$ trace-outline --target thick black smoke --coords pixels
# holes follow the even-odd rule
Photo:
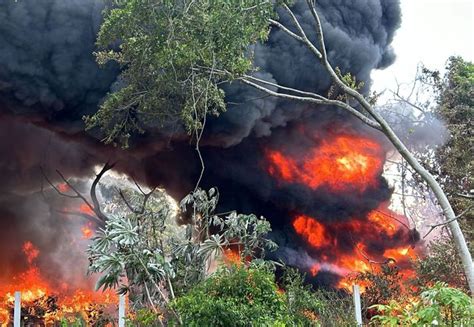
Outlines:
[[[370,83],[370,72],[374,69],[385,68],[395,60],[393,49],[389,46],[400,23],[400,9],[398,0],[332,1],[318,1],[318,7],[322,17],[322,21],[330,62],[344,73],[351,72],[360,80],[366,82],[366,91]],[[243,86],[239,88],[233,88],[228,93],[230,101],[237,104],[230,106],[230,110],[215,124],[209,130],[213,136],[219,135],[214,141],[226,146],[231,146],[239,143],[249,135],[258,137],[269,136],[275,127],[284,127],[288,122],[299,120],[308,109],[298,103],[290,103],[269,98],[257,90]],[[269,44],[256,46],[255,63],[264,70],[259,77],[278,82],[283,85],[314,92],[327,93],[330,85],[329,77],[309,49],[280,30],[273,30]],[[313,32],[315,28],[313,19],[305,1],[298,1],[293,9],[298,19],[317,45]],[[286,26],[295,29],[285,12],[280,12]]]
[[[38,205],[37,197],[42,178],[39,169],[42,165],[51,176],[56,168],[69,176],[90,176],[94,166],[109,160],[118,160],[118,169],[148,184],[162,185],[178,198],[191,190],[200,168],[195,152],[181,133],[160,135],[159,130],[133,139],[133,149],[125,151],[101,145],[98,137],[83,132],[82,115],[94,112],[104,95],[109,91],[117,77],[118,67],[98,68],[92,54],[104,4],[98,0],[1,0],[0,5],[0,112],[0,143],[2,184],[0,188],[0,211],[5,214],[0,217],[0,238],[5,239],[3,234],[18,235],[17,243],[29,238],[52,252],[61,246],[60,238],[53,244],[44,241],[57,234],[57,229],[37,227],[37,233],[24,233],[31,230],[34,208]],[[363,215],[390,197],[390,190],[382,177],[379,189],[368,189],[361,197],[343,193],[336,196],[324,189],[312,190],[298,184],[282,185],[266,173],[263,151],[267,147],[282,147],[303,153],[316,144],[301,137],[296,131],[303,124],[322,137],[330,137],[335,131],[349,130],[375,138],[382,137],[342,111],[334,108],[324,108],[270,98],[255,90],[241,85],[226,86],[229,110],[217,119],[211,119],[207,127],[203,151],[207,169],[203,185],[220,187],[224,207],[266,215],[277,230],[274,236],[285,246],[283,252],[298,250],[298,245],[286,236],[292,233],[288,223],[295,212],[318,216],[325,220],[346,219],[353,215]],[[390,44],[400,23],[399,0],[322,0],[317,2],[322,19],[330,62],[345,72],[350,72],[366,83],[365,92],[370,88],[370,71],[390,65],[395,58]],[[331,82],[310,51],[280,31],[273,30],[268,44],[255,47],[255,64],[260,67],[259,76],[285,85],[326,94]],[[294,10],[309,35],[314,39],[314,24],[304,1],[297,1]],[[61,225],[54,215],[49,215],[51,226]],[[282,11],[281,16],[284,23],[291,27],[289,18]],[[2,257],[2,263],[14,260]],[[20,198],[24,203],[16,210]]]
[[[51,120],[58,121],[64,120],[69,121],[80,120],[83,114],[94,112],[99,101],[115,79],[117,68],[110,67],[98,69],[93,55],[95,38],[101,21],[101,12],[104,7],[102,1],[88,0],[77,0],[63,1],[59,0],[23,1],[3,0],[0,4],[0,89],[3,105],[9,105],[9,109],[16,112],[37,112]]]

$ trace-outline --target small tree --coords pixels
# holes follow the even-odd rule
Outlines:
[[[279,293],[273,272],[269,271],[264,268],[246,268],[242,266],[234,266],[230,268],[224,268],[205,281],[191,289],[188,293],[177,299],[172,305],[188,326],[247,326],[251,325],[262,326],[284,326],[289,324],[292,320],[285,303],[285,294]]]
[[[181,318],[168,304],[177,297],[206,278],[211,260],[215,260],[227,247],[236,246],[239,254],[248,258],[256,258],[264,255],[266,249],[275,249],[275,244],[264,237],[271,230],[268,221],[253,215],[244,215],[233,212],[223,215],[215,214],[218,197],[217,189],[212,189],[208,192],[199,189],[184,198],[181,204],[181,215],[191,208],[190,219],[184,228],[173,227],[176,211],[169,199],[162,191],[153,191],[145,195],[147,200],[143,202],[143,197],[137,192],[120,191],[121,200],[117,198],[111,202],[116,206],[114,211],[109,213],[105,226],[94,239],[88,250],[90,262],[90,271],[101,275],[97,283],[97,288],[118,288],[120,293],[129,293],[132,304],[135,309],[146,307],[151,308],[156,314],[161,313],[167,316],[172,313],[179,322]]]

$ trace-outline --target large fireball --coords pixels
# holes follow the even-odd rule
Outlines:
[[[288,182],[304,184],[313,189],[325,186],[334,191],[343,191],[354,190],[363,191],[368,187],[376,187],[383,168],[384,152],[380,144],[368,138],[354,135],[340,135],[332,139],[324,140],[318,146],[313,148],[305,155],[297,157],[291,157],[277,150],[268,150],[266,154],[268,162],[268,172],[273,176]]]

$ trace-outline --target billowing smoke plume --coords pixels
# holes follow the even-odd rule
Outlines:
[[[394,53],[390,45],[396,29],[400,23],[400,9],[398,0],[381,1],[377,0],[357,1],[328,1],[318,1],[318,7],[322,15],[322,22],[330,61],[344,73],[351,72],[360,80],[366,82],[366,91],[370,83],[370,72],[374,69],[385,68],[395,60]],[[228,113],[219,118],[219,121],[210,128],[210,133],[220,136],[213,141],[228,146],[237,144],[249,135],[258,136],[268,136],[275,127],[285,126],[289,122],[300,119],[308,110],[300,104],[281,101],[266,97],[260,92],[244,86],[227,91],[232,104]],[[278,82],[283,85],[309,91],[327,93],[330,85],[329,77],[311,52],[303,45],[287,36],[284,32],[277,30],[273,32],[269,43],[256,48],[255,62],[264,72],[259,77]],[[305,31],[315,31],[313,19],[305,1],[297,1],[294,10]],[[280,12],[286,26],[294,26],[285,12]],[[314,33],[308,32],[315,43]]]
[[[101,21],[101,12],[104,7],[102,2],[93,0],[77,1],[44,0],[40,1],[18,1],[5,0],[0,5],[0,63],[0,88],[3,106],[10,104],[7,109],[17,112],[28,111],[40,113],[49,119],[66,120],[80,119],[83,114],[93,112],[96,108],[99,101],[115,79],[117,68],[98,69],[93,56],[95,38]]]
[[[133,139],[133,149],[125,151],[101,145],[98,137],[83,131],[82,116],[95,111],[102,98],[111,89],[119,69],[113,65],[103,68],[96,66],[92,52],[104,5],[100,0],[65,1],[59,0],[7,0],[0,3],[0,111],[0,143],[2,184],[0,188],[0,239],[7,239],[3,234],[17,235],[18,240],[9,239],[11,244],[20,243],[29,237],[46,251],[53,252],[63,245],[60,238],[47,242],[63,223],[53,214],[44,214],[48,223],[34,225],[36,207],[41,208],[39,188],[41,184],[40,165],[51,176],[57,168],[67,176],[89,176],[94,166],[109,160],[118,161],[117,169],[130,175],[147,184],[164,186],[177,198],[191,190],[200,168],[195,152],[181,133],[163,136],[157,130]],[[286,257],[306,244],[294,234],[291,222],[295,213],[316,216],[326,221],[345,220],[355,216],[363,216],[390,198],[391,190],[379,174],[376,185],[359,194],[341,192],[336,195],[325,187],[314,189],[300,183],[282,182],[269,173],[265,154],[268,149],[280,149],[293,157],[302,156],[325,140],[339,133],[367,136],[377,141],[384,150],[388,148],[380,135],[336,108],[318,107],[271,98],[253,89],[237,84],[225,88],[229,105],[228,111],[217,119],[212,119],[208,123],[202,152],[207,165],[203,186],[219,186],[222,196],[222,207],[264,215],[270,219],[275,230],[274,236],[282,245],[281,256]],[[400,23],[399,0],[381,0],[343,1],[321,0],[318,4],[326,37],[329,58],[332,64],[366,82],[365,91],[370,87],[370,71],[391,65],[395,57],[390,44]],[[273,30],[268,43],[255,47],[255,64],[261,68],[259,76],[284,85],[327,94],[331,82],[310,51],[281,32]],[[312,19],[304,1],[297,1],[294,10],[309,35],[314,39]],[[292,23],[282,11],[282,19],[289,27]],[[2,262],[12,263],[12,257],[1,257]]]

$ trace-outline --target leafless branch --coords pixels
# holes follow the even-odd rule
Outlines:
[[[53,209],[53,211],[57,213],[66,215],[71,216],[77,216],[88,220],[92,222],[97,224],[97,225],[102,227],[104,226],[104,222],[96,217],[97,216],[86,214],[86,213],[70,211],[65,210]]]
[[[305,102],[309,102],[317,104],[326,105],[333,105],[348,111],[368,125],[376,129],[380,130],[381,128],[379,124],[346,103],[338,100],[333,100],[325,98],[320,96],[316,98],[308,96],[298,96],[290,94],[282,93],[271,90],[252,81],[245,78],[240,79],[242,82],[251,86],[270,95],[277,97],[294,100]]]
[[[81,197],[77,195],[77,193],[72,195],[61,191],[57,186],[53,184],[45,172],[43,168],[44,167],[40,167],[40,171],[41,171],[43,177],[52,188],[60,195],[64,197],[72,198],[73,199],[77,199]],[[69,188],[70,186],[70,184],[67,180],[66,183],[67,184]],[[43,183],[41,186],[41,190],[43,191]]]
[[[143,196],[142,204],[140,209],[134,208],[128,200],[127,200],[125,195],[122,190],[118,189],[117,190],[120,196],[126,205],[132,213],[139,214],[143,214],[145,211],[146,205],[150,197],[154,192],[156,190],[156,186],[149,192],[144,192],[138,183],[134,180],[135,184],[136,185]]]
[[[97,196],[96,189],[98,184],[100,180],[104,174],[115,166],[115,163],[113,163],[107,162],[96,176],[91,186],[90,192],[90,196],[92,200],[93,206],[90,205],[84,197],[84,200],[97,216],[100,219],[105,222],[107,220],[107,216],[101,211],[101,209]]]
[[[430,226],[430,229],[423,237],[424,240],[432,231],[438,227],[444,226],[460,218],[470,211],[473,207],[474,209],[474,205],[470,206],[455,217],[454,218],[444,222]]]
[[[474,195],[468,194],[457,193],[456,196],[467,199],[474,200]]]

